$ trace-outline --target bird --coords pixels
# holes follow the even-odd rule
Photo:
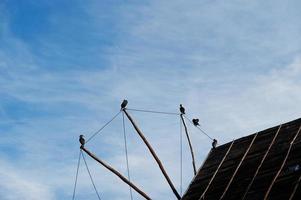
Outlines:
[[[217,140],[215,139],[213,139],[212,146],[213,149],[215,149],[217,144]]]
[[[79,141],[82,147],[83,146],[85,145],[85,142],[84,135],[80,135],[79,137]]]
[[[181,103],[180,106],[180,110],[181,114],[185,114],[185,109],[182,105]]]
[[[195,118],[197,119],[192,119],[192,121],[195,127],[196,126],[200,126],[199,121],[199,119]]]
[[[125,109],[126,105],[127,107],[128,101],[125,99],[124,99],[121,105],[121,109]]]

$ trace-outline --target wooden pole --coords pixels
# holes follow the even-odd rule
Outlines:
[[[144,135],[140,130],[132,118],[124,108],[123,111],[126,115],[129,120],[138,134],[141,138],[149,150],[153,157],[157,163],[160,169],[168,183],[171,188],[173,192],[177,198],[179,200],[181,199],[181,197],[174,186],[165,170],[160,160],[153,149],[150,144],[147,140]]]
[[[83,146],[80,147],[80,148],[89,155],[89,156],[102,165],[117,176],[124,182],[127,184],[147,200],[151,200],[152,199],[141,190],[131,182],[127,179],[120,173],[112,167],[97,157]]]
[[[187,127],[183,117],[183,114],[180,115],[180,116],[182,120],[182,124],[183,123],[186,135],[190,149],[192,160],[192,162],[194,173],[195,176],[197,172],[195,163],[195,159],[193,150],[191,141],[189,136]]]

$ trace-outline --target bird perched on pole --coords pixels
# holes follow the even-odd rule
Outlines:
[[[125,99],[124,99],[121,105],[121,109],[125,109],[128,103],[129,102]]]
[[[182,105],[181,103],[180,106],[180,110],[181,114],[185,114],[185,109]]]
[[[213,149],[215,149],[217,145],[217,140],[215,139],[213,139],[212,146]]]
[[[85,142],[84,135],[80,135],[79,137],[79,141],[82,147],[83,146],[85,145]]]
[[[199,121],[199,119],[195,118],[197,119],[192,119],[192,121],[195,127],[196,126],[200,126]]]

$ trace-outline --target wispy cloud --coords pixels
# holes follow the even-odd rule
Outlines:
[[[0,51],[0,127],[1,133],[0,150],[0,177],[2,181],[0,187],[0,198],[5,199],[19,199],[26,195],[28,199],[67,199],[71,197],[78,150],[77,136],[83,132],[87,137],[118,111],[120,102],[124,98],[129,99],[129,107],[177,112],[179,103],[183,103],[186,107],[189,117],[199,117],[203,128],[222,143],[295,118],[300,117],[300,69],[300,15],[297,9],[299,2],[295,1],[290,4],[280,1],[254,2],[236,1],[227,2],[209,1],[194,2],[188,1],[176,1],[170,2],[154,1],[143,4],[135,2],[117,4],[90,1],[83,4],[78,2],[65,13],[60,9],[49,13],[47,23],[50,33],[38,33],[36,41],[33,36],[30,41],[25,39],[14,32],[12,26],[16,26],[9,13],[1,14]],[[158,153],[175,183],[179,187],[179,121],[178,117],[143,114],[131,112]],[[128,123],[127,125],[132,180],[144,189],[155,199],[173,199],[172,194],[146,148]],[[121,115],[113,124],[88,145],[95,153],[125,173],[125,165],[121,124]],[[127,187],[112,175],[88,158],[89,165],[101,194],[104,199],[123,199],[128,193]],[[198,167],[210,148],[210,141],[191,126],[189,126],[197,156]],[[82,164],[78,191],[79,199],[94,199],[93,190]],[[192,176],[191,163],[186,142],[184,145],[184,190]],[[135,194],[135,199],[140,199],[139,195]],[[5,3],[0,8],[5,10]]]

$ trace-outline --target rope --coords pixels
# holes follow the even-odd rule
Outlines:
[[[105,124],[98,130],[89,138],[87,139],[85,143],[87,144],[92,138],[93,138],[101,131],[115,119],[121,112],[120,110],[114,117]]]
[[[83,158],[86,168],[90,178],[92,184],[99,200],[101,200],[101,199],[98,192],[94,182],[90,171],[86,161],[83,153],[82,152],[81,150],[81,154]]]
[[[180,193],[182,197],[183,178],[183,145],[182,130],[182,122],[180,117]]]
[[[122,118],[123,132],[124,140],[125,152],[126,160],[127,170],[128,180],[131,181],[130,174],[129,164],[128,153],[127,140],[126,133],[125,124],[124,113],[122,113]],[[130,199],[133,200],[132,188],[130,187],[129,186],[130,195]]]
[[[80,163],[81,156],[82,150],[80,150],[78,161],[77,167],[75,180],[73,193],[72,200],[76,199],[75,198],[75,194],[77,185],[78,175]]]
[[[210,139],[213,140],[215,140],[210,136],[203,130],[199,127],[198,126],[194,126],[199,130]],[[187,117],[185,116],[187,115],[183,115],[190,123],[194,125],[192,121],[193,120],[191,120]]]
[[[167,112],[156,111],[150,110],[135,109],[133,109],[127,108],[127,110],[139,112],[144,112],[151,113],[160,114],[175,115],[181,115],[179,113]]]

